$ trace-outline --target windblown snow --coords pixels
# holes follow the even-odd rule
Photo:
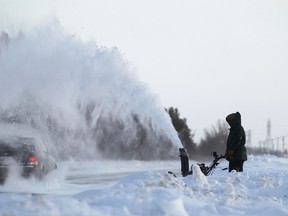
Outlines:
[[[14,126],[19,131],[19,125],[23,128],[33,128],[45,141],[56,158],[63,161],[70,158],[81,160],[106,158],[107,159],[135,159],[142,160],[169,159],[174,158],[181,144],[176,132],[173,127],[169,116],[165,111],[158,97],[150,91],[147,85],[137,80],[136,69],[132,68],[121,52],[116,47],[110,48],[97,45],[96,42],[84,42],[73,35],[66,34],[58,24],[52,24],[16,34],[0,30],[0,125],[1,131],[6,131],[7,123]]]

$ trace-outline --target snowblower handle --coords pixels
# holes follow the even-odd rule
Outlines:
[[[204,166],[206,165],[204,163],[200,164],[198,164],[201,170],[205,176],[211,175],[216,167],[219,163],[218,161],[222,159],[223,158],[225,158],[225,155],[218,155],[217,152],[212,152],[212,155],[214,158],[213,162],[208,166]]]

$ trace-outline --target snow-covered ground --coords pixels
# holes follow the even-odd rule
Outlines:
[[[0,187],[0,215],[118,215],[229,215],[288,215],[288,159],[271,156],[250,156],[243,173],[228,172],[223,170],[228,165],[224,159],[211,176],[204,176],[198,168],[194,166],[194,174],[183,178],[180,174],[180,161],[156,161],[152,162],[134,161],[103,161],[79,162],[70,161],[60,163],[58,169],[50,174],[41,182],[34,179],[26,180],[18,178],[16,174],[12,175],[4,185]],[[168,170],[176,173],[177,177],[167,173]]]

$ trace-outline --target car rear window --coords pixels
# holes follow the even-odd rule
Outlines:
[[[28,148],[34,148],[35,142],[33,139],[29,138],[9,138],[11,139],[0,140],[0,146],[10,147],[15,148],[27,147]]]

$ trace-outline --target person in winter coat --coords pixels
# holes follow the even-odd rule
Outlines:
[[[241,116],[239,112],[229,114],[226,118],[227,123],[230,125],[230,131],[227,140],[226,152],[225,157],[227,158],[225,159],[229,161],[229,172],[233,171],[231,170],[235,170],[238,172],[242,172],[243,170],[243,165],[245,160],[246,162],[247,158],[247,151],[245,145],[246,141],[246,137],[244,129],[241,124]]]

